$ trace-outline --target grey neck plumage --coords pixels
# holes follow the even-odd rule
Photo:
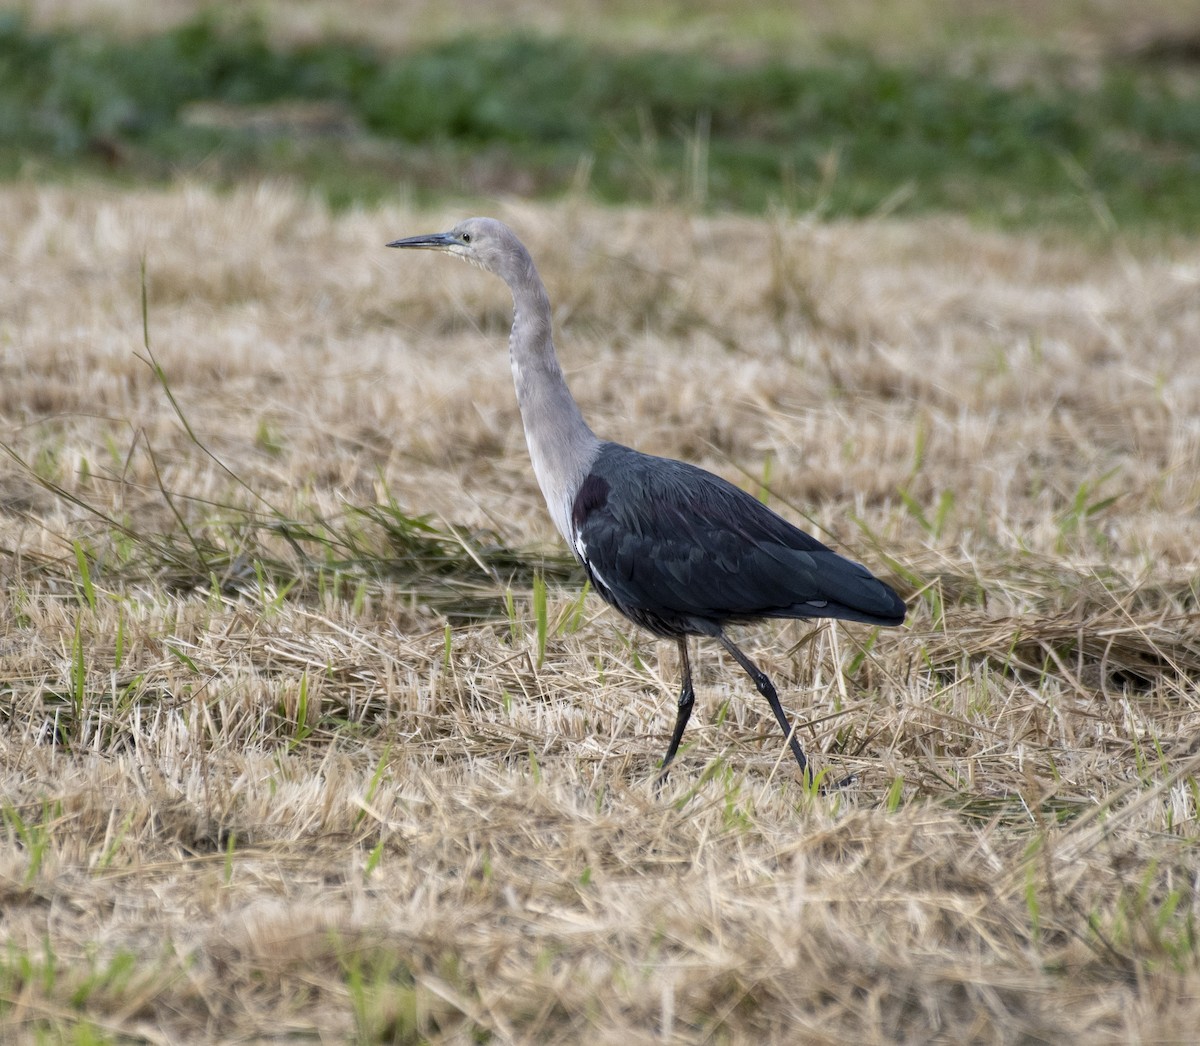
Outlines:
[[[574,547],[571,510],[575,495],[599,452],[601,443],[588,426],[566,384],[553,345],[550,306],[546,290],[528,253],[522,249],[511,261],[512,270],[500,272],[514,295],[514,318],[509,342],[511,366],[518,403],[533,469],[556,527],[567,543]]]

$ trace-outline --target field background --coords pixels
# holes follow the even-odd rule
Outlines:
[[[206,13],[192,3],[63,2],[34,3],[0,21],[0,367],[0,774],[0,1039],[16,1042],[1190,1042],[1200,1026],[1200,574],[1200,4],[954,2],[736,5],[505,4],[277,3]],[[384,251],[388,239],[448,227],[467,213],[491,213],[514,225],[537,259],[554,303],[560,357],[585,414],[600,434],[717,470],[891,580],[911,606],[903,630],[777,622],[739,635],[774,680],[816,766],[850,786],[821,796],[797,781],[765,703],[712,644],[695,655],[699,703],[671,780],[659,796],[652,781],[674,717],[676,656],[588,596],[555,537],[527,460],[504,349],[510,304],[499,281],[444,257]],[[530,97],[482,72],[513,61],[547,89]],[[788,123],[796,90],[809,100],[804,134]]]

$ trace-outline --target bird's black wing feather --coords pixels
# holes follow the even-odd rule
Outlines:
[[[723,622],[768,617],[830,617],[880,624],[900,624],[906,609],[897,595],[862,566],[840,556],[725,480],[686,463],[645,455],[616,444],[605,444],[576,496],[572,517],[581,555],[597,589],[632,619],[662,632],[702,630]]]

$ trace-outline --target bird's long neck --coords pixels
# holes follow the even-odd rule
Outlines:
[[[526,439],[535,474],[556,527],[568,543],[572,545],[571,507],[575,494],[599,452],[600,442],[586,423],[565,382],[552,341],[551,310],[546,290],[527,252],[516,260],[513,271],[504,274],[514,297],[514,316],[510,339],[510,362]]]

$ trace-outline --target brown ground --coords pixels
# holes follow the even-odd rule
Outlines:
[[[237,539],[260,516],[314,520],[388,502],[464,534],[485,527],[514,547],[555,546],[524,449],[505,358],[508,300],[497,280],[446,258],[384,251],[388,238],[447,226],[462,213],[330,213],[281,186],[216,195],[197,186],[157,192],[10,186],[0,190],[0,420],[12,453],[0,474],[2,783],[0,1033],[81,1042],[86,1031],[158,1042],[277,1039],[574,1042],[1189,1041],[1200,1022],[1196,879],[1200,671],[1196,585],[1200,521],[1200,246],[1193,242],[1101,248],[981,231],[956,221],[838,224],[519,204],[497,208],[531,245],[555,302],[563,364],[595,429],[650,451],[690,458],[755,490],[767,475],[773,505],[896,581],[913,608],[902,631],[781,624],[743,631],[748,649],[776,679],[817,766],[857,781],[835,796],[812,796],[796,781],[764,702],[711,645],[698,654],[699,706],[677,769],[661,797],[650,784],[673,717],[675,656],[573,588],[551,588],[544,663],[528,589],[493,622],[450,627],[402,585],[369,579],[287,600],[272,576],[258,586],[248,561],[180,586],[153,550]],[[150,345],[195,442],[144,358],[140,294],[145,259]]]

